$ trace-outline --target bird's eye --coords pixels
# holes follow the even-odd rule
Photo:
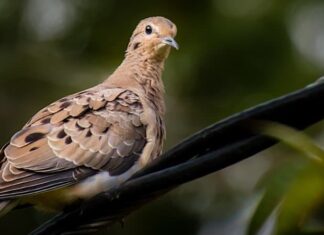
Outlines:
[[[148,24],[145,28],[145,32],[148,36],[149,35],[151,34],[153,30],[151,26],[149,25]]]

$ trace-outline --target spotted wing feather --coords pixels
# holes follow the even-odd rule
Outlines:
[[[73,184],[99,171],[107,171],[112,175],[122,174],[130,168],[138,159],[146,143],[146,128],[141,122],[141,116],[143,109],[139,97],[134,93],[128,90],[116,88],[104,89],[95,88],[62,99],[50,105],[39,112],[26,124],[22,130],[16,133],[0,153],[0,200],[17,197],[28,194],[38,193]]]

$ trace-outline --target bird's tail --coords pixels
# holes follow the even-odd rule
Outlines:
[[[17,205],[17,201],[15,200],[9,200],[5,201],[0,201],[0,218],[2,217],[10,211]]]

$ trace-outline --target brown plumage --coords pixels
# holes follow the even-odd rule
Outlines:
[[[61,209],[78,199],[86,199],[114,185],[121,183],[152,160],[161,154],[165,130],[163,118],[165,110],[164,97],[164,89],[161,76],[165,60],[170,52],[170,47],[178,48],[174,38],[176,34],[176,26],[170,21],[162,17],[151,17],[141,21],[134,31],[129,43],[124,60],[111,76],[101,84],[81,92],[63,98],[51,104],[34,115],[28,123],[11,138],[10,142],[3,147],[0,152],[0,212],[6,212],[17,204],[29,203],[46,209],[55,210]]]

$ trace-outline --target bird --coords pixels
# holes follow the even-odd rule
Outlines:
[[[0,150],[0,216],[4,215],[16,207],[31,205],[40,210],[51,212],[60,211],[81,200],[87,200],[98,194],[121,184],[161,155],[166,132],[164,118],[165,113],[164,88],[162,77],[165,62],[172,48],[180,48],[175,40],[177,28],[173,22],[161,16],[156,16],[143,19],[138,24],[132,34],[127,47],[123,61],[109,77],[101,83],[93,87],[59,99],[36,113]]]

